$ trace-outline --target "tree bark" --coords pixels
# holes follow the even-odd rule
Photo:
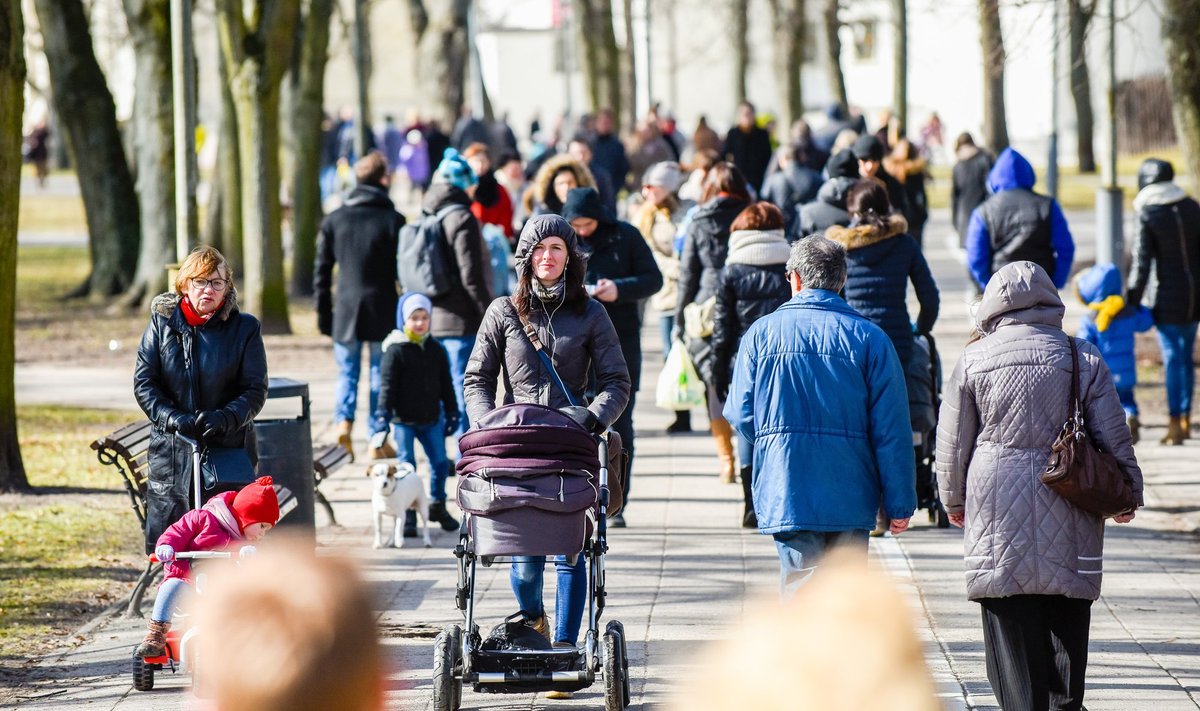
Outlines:
[[[605,107],[612,110],[619,132],[623,118],[621,86],[621,61],[613,24],[611,0],[572,0],[586,93],[593,113]]]
[[[75,166],[85,209],[93,271],[79,293],[101,298],[121,293],[131,284],[139,250],[140,222],[138,199],[116,121],[114,101],[95,56],[87,17],[81,0],[35,0],[53,92],[55,109]],[[23,47],[23,40],[17,37],[17,47]]]
[[[779,81],[779,93],[783,97],[782,114],[779,124],[785,131],[795,121],[803,116],[804,109],[802,87],[803,45],[805,39],[806,19],[805,0],[770,0],[775,38],[774,48],[777,67],[775,74]]]
[[[222,114],[221,118],[215,181],[220,187],[220,238],[214,241],[228,261],[236,274],[242,274],[244,265],[244,250],[239,133],[236,108],[234,104],[227,62],[223,54],[218,53],[218,64],[221,80],[220,85]]]
[[[624,45],[620,54],[620,72],[621,76],[620,87],[621,102],[626,112],[626,125],[633,129],[637,126],[639,119],[637,108],[637,82],[635,52],[635,38],[633,26],[633,0],[623,0],[623,23]]]
[[[460,116],[465,100],[465,83],[468,60],[467,15],[470,0],[408,0],[410,22],[417,41],[417,82],[428,105],[437,106],[435,117],[448,132]]]
[[[134,153],[137,168],[136,186],[140,208],[141,242],[134,279],[126,293],[125,303],[145,303],[168,288],[166,266],[177,261],[175,238],[176,229],[175,182],[172,87],[172,67],[169,0],[124,0],[124,8],[132,40],[135,60]]]
[[[838,16],[840,5],[840,0],[826,0],[823,12],[823,26],[825,35],[826,63],[829,83],[836,102],[840,105],[843,112],[848,111],[849,105],[844,75],[841,63],[841,54],[842,46],[840,38],[840,29],[842,24]]]
[[[244,271],[241,293],[244,310],[260,318],[264,333],[290,333],[283,265],[281,223],[279,110],[281,80],[289,60],[299,5],[293,0],[254,0],[250,13],[244,13],[240,0],[221,0],[217,7],[217,20],[222,52],[228,63],[231,88],[238,127],[244,249]]]
[[[907,0],[893,0],[894,18],[894,85],[893,100],[895,115],[898,122],[897,136],[903,137],[907,132],[908,109],[908,45],[907,22]]]
[[[748,29],[749,21],[748,12],[749,0],[730,0],[732,42],[734,47],[734,95],[738,101],[748,100],[747,79],[751,57],[748,39]]]
[[[1166,0],[1163,15],[1162,34],[1166,47],[1168,78],[1172,99],[1176,130],[1184,149],[1184,160],[1188,170],[1194,181],[1200,180],[1200,34],[1195,29],[1200,26],[1200,0]]]
[[[329,39],[329,27],[333,9],[333,0],[310,0],[304,26],[298,71],[294,77],[292,128],[296,143],[293,183],[293,238],[291,294],[301,296],[311,295],[316,239],[322,215],[319,180],[324,96],[323,89]]]
[[[24,54],[22,2],[6,2],[0,10],[0,493],[30,489],[19,447],[15,394],[15,314],[17,251],[17,228],[20,187],[22,122],[24,106],[24,87],[26,71]]]
[[[1077,154],[1080,173],[1096,173],[1096,166],[1094,148],[1094,117],[1086,43],[1091,21],[1094,16],[1096,5],[1095,0],[1089,3],[1082,0],[1068,0],[1068,18],[1071,65],[1070,72],[1071,92],[1077,118]]]
[[[978,4],[980,20],[984,81],[984,139],[987,145],[993,152],[998,153],[1009,146],[1007,130],[1004,91],[1004,69],[1006,57],[1000,20],[998,0],[979,0]]]

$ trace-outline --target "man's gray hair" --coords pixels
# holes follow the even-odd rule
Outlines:
[[[797,273],[800,277],[803,288],[839,291],[844,285],[847,275],[846,252],[841,245],[818,234],[797,240],[792,246],[786,269],[788,273]]]

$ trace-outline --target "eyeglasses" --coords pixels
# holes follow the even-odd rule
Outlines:
[[[223,292],[229,284],[228,280],[220,279],[214,279],[194,278],[190,281],[194,287],[199,290],[203,290],[211,286],[212,289],[217,292]]]

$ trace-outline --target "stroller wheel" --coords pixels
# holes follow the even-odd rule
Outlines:
[[[623,651],[623,637],[614,627],[614,623],[610,622],[601,641],[603,657],[605,700],[605,711],[623,711],[627,705],[626,668]]]
[[[146,663],[141,657],[134,656],[132,660],[132,676],[134,689],[138,691],[149,691],[153,689],[154,685],[154,666]]]
[[[455,676],[459,666],[462,635],[461,627],[456,624],[449,624],[436,637],[434,645],[433,694],[433,708],[437,711],[457,711],[461,706],[462,684],[461,677]]]
[[[614,620],[608,623],[606,631],[618,633],[620,641],[620,654],[622,662],[622,693],[625,706],[628,707],[631,703],[629,671],[629,659],[628,655],[627,642],[623,625],[620,621]]]

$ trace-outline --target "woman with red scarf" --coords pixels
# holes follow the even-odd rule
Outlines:
[[[174,291],[158,295],[151,304],[151,319],[140,343],[134,375],[135,397],[152,424],[149,448],[146,530],[147,553],[153,552],[158,537],[189,510],[192,499],[191,448],[175,437],[180,434],[209,446],[226,448],[245,447],[252,463],[257,463],[256,442],[252,422],[265,403],[267,388],[266,356],[258,319],[239,311],[231,267],[217,249],[205,246],[194,249],[179,269]]]

